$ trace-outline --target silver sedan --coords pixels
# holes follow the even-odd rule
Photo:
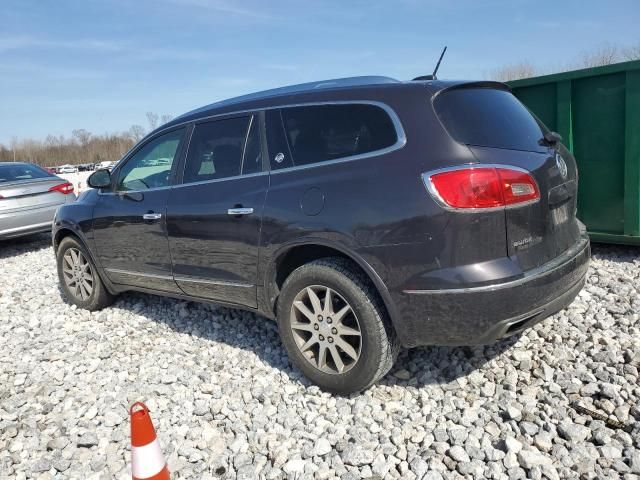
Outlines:
[[[50,231],[55,212],[60,205],[73,202],[76,198],[73,185],[62,178],[58,177],[35,165],[17,162],[0,162],[0,240],[34,233]]]

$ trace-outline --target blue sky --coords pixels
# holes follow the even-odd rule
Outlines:
[[[48,133],[68,136],[74,128],[85,128],[94,133],[126,130],[132,123],[146,126],[145,111],[176,115],[214,101],[267,88],[321,79],[373,74],[405,79],[430,72],[444,43],[449,49],[438,76],[445,78],[485,78],[494,68],[524,60],[549,68],[569,63],[586,51],[607,43],[626,45],[640,42],[640,1],[543,0],[307,1],[145,0],[112,0],[100,2],[89,0],[3,0],[0,15],[0,141],[7,145],[12,137],[44,139]]]

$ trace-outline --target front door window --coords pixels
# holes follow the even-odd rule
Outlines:
[[[116,191],[141,191],[156,188],[165,187],[169,185],[171,169],[179,151],[180,144],[186,130],[182,128],[157,137],[146,144],[127,161],[120,172]]]

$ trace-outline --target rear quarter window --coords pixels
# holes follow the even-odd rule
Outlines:
[[[294,165],[307,165],[375,152],[393,146],[398,139],[395,127],[387,112],[381,107],[368,104],[330,104],[323,105],[282,108],[282,120],[287,140],[290,147]],[[283,168],[277,163],[274,168]],[[283,165],[292,166],[285,161]]]
[[[469,145],[519,150],[544,152],[545,148],[538,143],[543,136],[543,128],[523,104],[509,91],[487,88],[461,88],[447,91],[438,95],[434,101],[434,107],[437,114],[449,134],[458,142]]]

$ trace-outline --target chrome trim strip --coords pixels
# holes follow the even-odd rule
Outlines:
[[[403,148],[407,142],[407,138],[400,120],[396,113],[391,107],[384,103],[377,101],[364,100],[358,101],[336,101],[320,102],[304,104],[294,104],[270,108],[291,108],[307,106],[332,105],[371,105],[376,106],[384,110],[391,120],[396,132],[397,140],[393,145],[374,151],[361,154],[348,156],[326,161],[322,161],[309,164],[295,166],[275,170],[271,170],[271,174],[278,174],[286,172],[318,167],[367,158],[384,155]]]
[[[274,174],[310,168],[314,168],[338,163],[383,155],[403,148],[407,142],[407,138],[401,122],[396,112],[387,104],[379,101],[369,100],[347,100],[343,101],[325,101],[284,104],[221,113],[195,118],[171,125],[163,129],[153,132],[153,137],[160,136],[163,132],[190,124],[195,124],[212,120],[244,114],[255,114],[262,111],[277,109],[311,106],[334,105],[372,105],[381,108],[389,115],[397,135],[397,141],[391,146],[375,151],[307,165],[301,165],[268,172],[258,172],[253,174],[236,176],[198,182],[177,184],[169,186],[137,191],[97,193],[104,195],[111,195],[127,193],[142,193],[150,191],[200,184],[270,173]],[[145,141],[146,137],[128,151],[119,162],[127,161],[130,153],[137,150],[137,145]]]
[[[230,116],[252,113],[276,109],[310,106],[329,105],[334,105],[365,104],[374,105],[382,108],[391,115],[392,121],[396,120],[400,130],[399,135],[406,139],[402,125],[394,110],[386,104],[382,102],[373,100],[351,100],[337,101],[326,100],[328,101],[305,102],[299,103],[281,104],[263,107],[257,107],[249,109],[239,110],[233,110],[228,112],[199,117],[173,124],[161,130],[153,132],[153,136],[160,134],[166,130],[192,123],[197,123],[208,120]]]
[[[530,175],[535,182],[539,192],[541,192],[536,180],[531,174],[531,172],[523,168],[506,164],[491,164],[469,163],[465,164],[436,169],[421,174],[421,176],[426,188],[438,205],[442,208],[448,211],[467,214],[471,213],[499,211],[515,209],[536,203],[540,200],[540,198],[523,202],[513,205],[495,207],[481,208],[459,208],[449,206],[440,195],[435,186],[431,180],[431,176],[441,173],[452,171],[467,169],[486,168],[503,168],[515,170]]]
[[[523,277],[507,282],[475,287],[444,289],[418,290],[403,290],[403,293],[412,295],[439,294],[458,294],[487,292],[516,287],[526,283],[534,277],[541,278],[550,275],[570,262],[575,258],[582,254],[589,245],[589,239],[586,234],[581,236],[579,241],[558,257],[540,266],[525,273]]]
[[[161,275],[157,274],[152,274],[126,270],[110,268],[104,268],[109,273],[125,275],[159,279],[164,280],[169,280],[173,281],[174,280],[172,276]]]
[[[118,195],[123,196],[128,194],[141,193],[164,190],[172,188],[174,186],[168,185],[169,186],[156,187],[143,190],[131,190],[112,192],[102,192],[101,189],[98,189],[98,195]]]
[[[240,175],[215,179],[206,180],[195,182],[177,184],[172,186],[171,188],[180,188],[199,185],[203,185],[212,183],[216,183],[222,181],[233,180],[237,179],[254,177],[264,175],[268,175],[270,172],[258,172],[250,174]]]
[[[255,286],[253,284],[249,284],[238,282],[221,281],[207,280],[202,279],[193,277],[185,277],[175,276],[174,278],[176,282],[195,283],[212,285],[225,286],[231,286],[245,288],[250,288]]]

